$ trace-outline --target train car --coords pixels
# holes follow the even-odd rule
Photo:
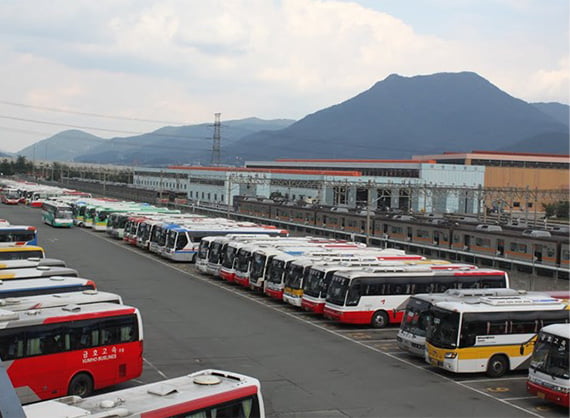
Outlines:
[[[463,258],[472,255],[488,261],[489,265],[498,260],[506,264],[517,262],[520,266],[569,269],[570,256],[569,239],[565,227],[550,228],[550,230],[533,230],[507,225],[487,224],[479,222],[475,216],[463,216],[441,215],[377,213],[346,208],[313,207],[282,204],[269,199],[241,198],[237,200],[238,212],[247,215],[272,219],[277,221],[290,222],[302,225],[341,231],[346,234],[362,235],[389,240],[390,244],[400,248],[405,248],[409,245],[420,247],[425,255],[445,256]]]

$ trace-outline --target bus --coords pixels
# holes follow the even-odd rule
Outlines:
[[[249,287],[249,272],[250,262],[252,254],[255,249],[264,247],[289,246],[296,246],[305,245],[312,239],[308,237],[274,237],[266,235],[252,235],[251,239],[247,238],[243,238],[239,240],[233,240],[227,244],[223,252],[220,269],[219,276],[223,279],[231,282],[235,281],[239,271],[239,284]]]
[[[0,309],[15,311],[21,311],[65,306],[70,305],[81,305],[95,303],[108,303],[123,304],[122,297],[114,293],[102,292],[95,290],[89,289],[81,291],[41,295],[37,295],[15,298],[8,298],[0,299]]]
[[[311,272],[312,267],[322,262],[329,263],[333,262],[340,263],[360,263],[362,267],[380,269],[387,266],[400,265],[409,263],[422,262],[426,261],[423,256],[413,255],[399,254],[399,250],[387,249],[383,250],[370,248],[366,251],[361,251],[346,255],[325,257],[316,261],[310,258],[306,259],[302,257],[298,260],[291,263],[284,277],[283,301],[298,307],[302,307],[302,299],[304,291],[304,284]]]
[[[6,247],[16,245],[38,245],[37,234],[37,228],[33,226],[17,225],[11,225],[9,226],[4,226],[0,227],[0,247]]]
[[[209,223],[207,224],[192,224],[169,228],[167,232],[167,238],[165,248],[161,255],[166,258],[176,261],[195,262],[201,239],[207,236],[224,236],[230,234],[257,235],[261,235],[286,237],[289,234],[287,230],[264,226],[242,227],[237,224],[235,226],[227,227]]]
[[[77,397],[46,401],[24,406],[24,411],[27,418],[40,418],[60,416],[93,417],[110,416],[162,418],[174,417],[203,418],[216,417],[265,418],[265,412],[259,380],[251,377],[227,371],[213,370],[204,370],[179,377],[99,395],[84,399]]]
[[[403,312],[396,309],[412,295],[418,293],[440,293],[452,288],[504,288],[509,287],[508,275],[505,271],[490,269],[471,269],[473,268],[443,270],[426,265],[393,267],[391,272],[386,271],[378,273],[370,272],[338,272],[333,276],[327,292],[326,302],[323,312],[325,317],[344,323],[359,324],[368,324],[375,328],[382,328],[391,323],[399,323],[403,316]]]
[[[533,338],[543,326],[558,323],[569,323],[569,314],[568,305],[559,299],[537,295],[497,297],[481,297],[478,303],[458,302],[443,302],[435,303],[430,310],[431,318],[426,337],[426,360],[433,366],[455,373],[474,373],[485,372],[490,377],[500,377],[508,371],[528,368],[531,353],[521,349],[521,344]]]
[[[71,207],[67,204],[51,200],[43,201],[42,208],[42,221],[46,224],[56,227],[69,227],[73,226],[73,213]]]
[[[553,324],[545,326],[541,329],[536,340],[529,367],[529,374],[527,384],[527,390],[530,394],[568,408],[569,408],[570,380],[570,365],[569,358],[570,336],[570,325],[566,324]]]
[[[31,280],[7,280],[9,281],[0,280],[0,299],[31,296],[36,295],[55,294],[97,289],[94,281],[88,279],[72,277],[53,276],[46,278],[38,278]]]
[[[0,247],[0,261],[2,262],[10,260],[23,260],[32,258],[33,259],[45,259],[45,253],[42,247],[31,245],[20,246],[12,245],[14,246]]]
[[[77,270],[67,267],[49,266],[40,265],[40,266],[35,267],[12,269],[6,269],[0,270],[0,280],[10,280],[31,279],[45,277],[56,276],[77,277],[78,273]]]
[[[307,276],[303,282],[303,292],[301,302],[301,306],[304,310],[322,314],[326,301],[326,296],[330,282],[334,274],[338,271],[356,271],[365,269],[368,266],[373,266],[382,263],[379,261],[372,263],[365,263],[358,261],[339,262],[325,262],[312,266]],[[421,256],[420,259],[406,261],[412,264],[419,264],[428,263],[434,265],[442,264],[446,265],[451,264],[449,261],[434,259],[424,259]]]
[[[400,349],[418,357],[425,358],[425,339],[427,331],[427,327],[430,321],[430,310],[434,303],[448,301],[456,301],[467,300],[475,304],[480,297],[495,296],[514,296],[526,294],[526,291],[507,288],[489,288],[487,289],[449,289],[442,293],[430,293],[413,295],[396,310],[404,310],[403,316],[397,336],[397,343]]]
[[[7,189],[2,192],[1,196],[1,200],[3,204],[10,205],[17,205],[20,201],[20,195],[16,189]]]
[[[143,359],[143,333],[141,316],[136,308],[129,306],[112,303],[94,303],[17,312],[6,310],[0,310],[0,357],[5,368],[22,403],[28,403],[68,395],[89,396],[93,391],[133,379],[141,375]]]

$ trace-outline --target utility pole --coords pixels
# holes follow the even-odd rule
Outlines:
[[[371,182],[372,181],[368,180],[367,191],[367,202],[366,223],[366,245],[370,245],[370,241],[371,221],[371,213],[372,195],[371,197],[372,191]]]
[[[226,215],[227,219],[230,219],[230,208],[232,200],[231,197],[231,190],[232,178],[232,174],[229,174],[228,177],[228,184],[227,203],[227,210]]]
[[[215,119],[214,128],[213,141],[211,161],[211,166],[219,166],[221,161],[221,125],[220,121],[221,113],[215,113]]]

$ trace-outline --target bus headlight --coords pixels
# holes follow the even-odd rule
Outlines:
[[[455,352],[449,352],[445,353],[444,357],[447,359],[455,359],[457,357],[457,353]]]

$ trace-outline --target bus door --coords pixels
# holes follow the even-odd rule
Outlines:
[[[407,242],[408,241],[412,241],[413,239],[413,228],[411,226],[407,226],[406,229]]]
[[[503,257],[504,255],[504,239],[497,239],[496,254],[498,256]]]

